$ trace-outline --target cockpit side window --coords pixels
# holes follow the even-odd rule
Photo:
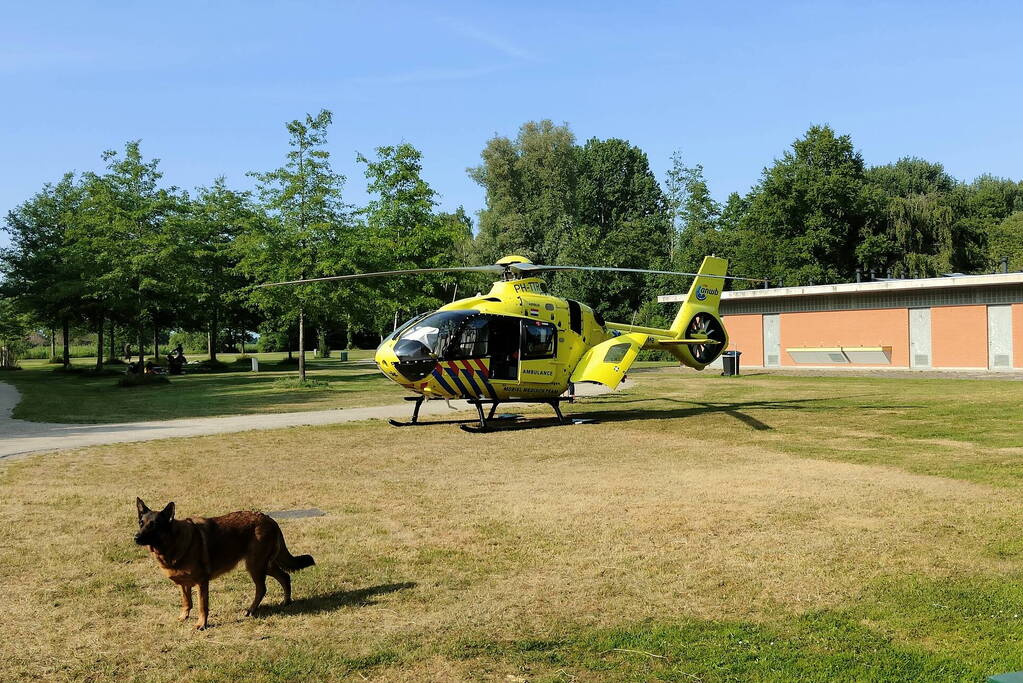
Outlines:
[[[529,359],[552,358],[555,354],[556,329],[554,325],[544,322],[532,320],[522,320],[522,359]]]

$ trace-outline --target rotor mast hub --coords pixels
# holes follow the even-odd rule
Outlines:
[[[495,265],[503,266],[504,270],[502,274],[502,280],[509,281],[519,279],[523,276],[519,273],[516,273],[510,266],[513,264],[532,264],[531,260],[523,256],[517,255],[508,255],[496,261]]]

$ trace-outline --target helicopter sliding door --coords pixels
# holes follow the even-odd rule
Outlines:
[[[496,316],[489,316],[489,332],[490,380],[518,382],[521,337],[519,328],[521,323],[517,317]]]
[[[557,328],[553,324],[537,320],[523,319],[515,317],[494,315],[488,317],[489,339],[488,351],[490,380],[498,382],[514,382],[549,383],[555,381],[555,366],[557,347]]]
[[[520,381],[534,383],[551,383],[558,379],[555,374],[561,366],[555,362],[557,351],[557,329],[555,325],[544,321],[527,319],[521,321],[521,350]]]

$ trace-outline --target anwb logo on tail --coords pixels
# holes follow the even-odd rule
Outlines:
[[[709,288],[705,287],[701,285],[697,285],[695,292],[696,300],[702,301],[706,300],[708,295],[719,295],[719,289]]]

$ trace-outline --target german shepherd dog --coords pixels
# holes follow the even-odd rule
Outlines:
[[[209,581],[234,568],[242,559],[255,585],[255,596],[245,615],[254,616],[266,592],[266,575],[271,576],[281,584],[284,592],[284,605],[291,603],[291,582],[288,573],[316,564],[311,555],[292,556],[286,547],[283,535],[276,521],[261,512],[239,511],[216,517],[174,520],[175,504],[171,502],[159,512],[151,511],[141,499],[137,497],[139,531],[135,537],[136,544],[147,547],[165,574],[181,588],[182,608],[179,621],[188,619],[192,606],[192,587],[199,586],[199,615],[194,628],[201,631],[207,627]]]

